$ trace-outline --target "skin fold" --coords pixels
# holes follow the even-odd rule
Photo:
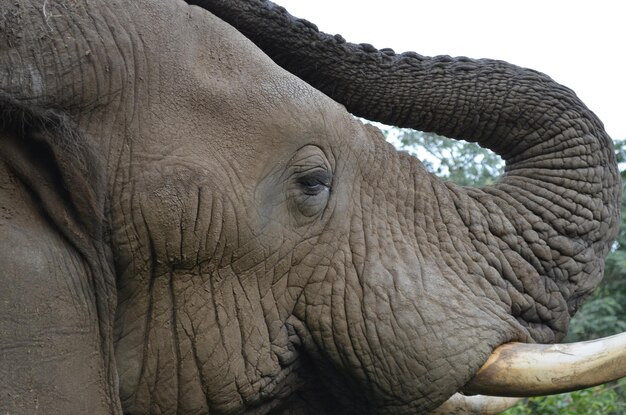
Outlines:
[[[322,36],[309,24],[295,24],[305,29],[304,37],[288,37],[273,26],[275,6],[268,2],[198,2],[202,8],[181,1],[1,0],[0,41],[0,270],[0,412],[14,414],[60,413],[133,414],[428,413],[464,387],[497,345],[511,341],[552,343],[564,337],[571,316],[602,278],[603,260],[618,230],[620,186],[612,145],[597,118],[568,90],[541,74],[495,61],[393,55],[386,61],[366,46],[357,60],[378,73],[372,62],[382,61],[395,74],[376,83],[360,80],[349,58],[329,58],[328,69],[310,72],[310,62],[328,63],[312,55],[295,57],[304,68],[290,62],[289,46],[306,55],[309,36]],[[463,188],[431,176],[417,159],[395,150],[377,129],[355,119],[348,112],[474,141],[498,151],[508,162],[503,181],[483,189]],[[346,54],[355,46],[334,38]],[[246,29],[257,21],[261,34]],[[400,86],[383,87],[395,78]]]

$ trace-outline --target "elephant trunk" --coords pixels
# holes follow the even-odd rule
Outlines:
[[[598,118],[572,92],[543,74],[496,60],[421,56],[415,53],[397,54],[389,49],[378,50],[370,45],[348,43],[342,37],[323,34],[312,23],[292,17],[284,9],[265,0],[193,0],[187,2],[203,7],[234,26],[280,65],[345,106],[354,115],[400,127],[408,127],[475,142],[498,153],[506,162],[505,175],[498,183],[482,188],[464,188],[448,183],[439,183],[436,189],[445,189],[447,202],[439,208],[463,223],[466,229],[455,229],[455,238],[467,244],[468,252],[478,252],[483,259],[472,278],[490,282],[496,288],[479,300],[501,305],[519,324],[521,339],[546,343],[560,340],[566,333],[570,317],[601,280],[606,256],[617,233],[620,213],[621,186],[612,143]],[[465,263],[473,259],[467,257],[458,262]]]
[[[506,163],[505,175],[498,184],[480,189],[462,189],[449,185],[461,217],[471,232],[479,215],[494,239],[482,240],[476,235],[470,238],[478,251],[499,244],[507,245],[504,261],[512,265],[513,273],[501,272],[516,289],[531,297],[512,307],[512,314],[524,321],[535,341],[547,342],[564,337],[569,318],[598,283],[603,275],[603,261],[618,230],[621,186],[611,140],[598,119],[572,92],[541,73],[495,60],[421,56],[415,53],[396,54],[390,49],[376,50],[372,45],[347,43],[342,37],[323,34],[311,23],[293,17],[283,8],[264,0],[240,1],[194,0],[188,2],[207,9],[234,26],[266,52],[274,61],[342,104],[355,115],[399,127],[408,127],[478,143],[502,156]],[[539,311],[527,312],[528,301],[540,303]],[[560,291],[559,305],[554,305],[553,291]],[[489,265],[501,270],[502,258]],[[549,330],[533,330],[549,321]],[[536,286],[544,286],[544,291],[531,292]],[[537,281],[545,277],[552,281]]]

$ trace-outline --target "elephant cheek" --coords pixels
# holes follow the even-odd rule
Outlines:
[[[364,407],[378,407],[385,402],[405,402],[404,410],[408,413],[432,409],[442,403],[464,385],[489,355],[494,347],[510,339],[523,337],[517,322],[496,304],[479,298],[443,265],[429,260],[420,253],[408,256],[402,261],[396,258],[389,262],[377,255],[376,261],[370,258],[363,262],[354,257],[355,249],[338,250],[331,265],[307,286],[295,314],[300,323],[298,332],[309,354],[318,359],[322,377],[340,392],[337,399],[351,405],[355,402],[363,402]]]

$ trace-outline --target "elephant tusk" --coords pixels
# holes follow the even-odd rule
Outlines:
[[[521,397],[538,396],[573,391],[602,384],[626,376],[626,332],[617,335],[580,343],[541,345],[537,344],[509,343],[496,348],[484,365],[463,389],[464,393],[494,396]]]
[[[522,398],[516,398],[494,397],[478,395],[474,396],[465,396],[459,393],[456,393],[439,407],[430,413],[430,415],[494,415],[499,414],[517,403]]]

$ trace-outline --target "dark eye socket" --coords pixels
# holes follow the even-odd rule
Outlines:
[[[305,175],[300,177],[297,181],[303,192],[305,194],[309,196],[314,196],[329,188],[330,188],[330,176],[328,172],[324,171],[320,171]]]

